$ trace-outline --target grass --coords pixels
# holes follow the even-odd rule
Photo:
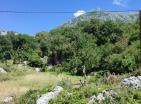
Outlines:
[[[13,95],[17,97],[18,97],[24,94],[31,89],[34,90],[42,89],[43,88],[50,85],[54,86],[60,81],[64,79],[68,79],[72,81],[74,83],[78,83],[81,78],[81,77],[76,76],[72,76],[67,73],[63,73],[57,74],[54,72],[42,72],[38,73],[32,70],[28,70],[31,69],[33,69],[32,68],[19,65],[13,65],[9,67],[12,69],[10,70],[12,71],[6,74],[0,74],[0,80],[1,78],[0,85],[0,100],[1,100],[6,96]],[[2,67],[4,67],[4,65],[0,65]]]
[[[15,102],[19,101],[18,102],[17,104],[28,104],[34,104],[30,102],[35,102],[36,98],[45,92],[46,92],[51,89],[55,86],[57,85],[57,83],[63,80],[68,85],[67,81],[71,81],[74,85],[80,82],[80,78],[83,82],[83,77],[77,76],[73,76],[68,73],[62,72],[64,73],[48,72],[37,72],[33,71],[33,68],[27,66],[19,65],[15,65],[9,64],[10,72],[6,74],[0,74],[0,101],[6,96],[14,95],[17,99],[16,98]],[[86,104],[91,96],[96,95],[106,90],[112,89],[118,93],[118,97],[111,99],[106,99],[108,100],[101,103],[102,104],[141,104],[141,89],[136,90],[129,88],[120,87],[121,83],[121,80],[126,77],[130,75],[129,74],[119,75],[110,74],[107,76],[101,76],[98,74],[94,75],[96,76],[91,76],[87,77],[87,81],[90,82],[88,85],[82,86],[78,85],[78,86],[79,87],[73,86],[73,88],[65,89],[64,87],[64,91],[60,94],[60,96],[54,100],[49,103],[52,104]],[[0,63],[0,67],[6,67],[5,65],[1,64]],[[73,94],[69,97],[68,95],[69,93]]]

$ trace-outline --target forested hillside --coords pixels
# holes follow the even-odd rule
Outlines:
[[[73,74],[82,75],[83,69],[85,68],[87,74],[97,71],[107,71],[119,73],[131,72],[135,70],[139,67],[139,39],[138,37],[139,33],[139,29],[138,20],[130,22],[115,21],[111,20],[94,19],[90,19],[86,21],[79,21],[75,27],[67,26],[62,26],[53,30],[49,32],[40,32],[35,35],[37,36],[31,36],[22,34],[16,35],[9,32],[7,35],[0,35],[0,58],[1,62],[12,59],[14,64],[20,63],[24,61],[28,61],[30,66],[35,67],[40,67],[45,72],[46,66],[51,65],[59,67],[61,71],[67,71]],[[41,59],[43,58],[46,60],[45,62]]]
[[[0,100],[0,104],[10,103],[15,104],[84,104],[141,104],[141,84],[140,52],[139,29],[139,21],[137,15],[138,14],[110,13],[99,11],[95,11],[97,12],[87,13],[76,18],[48,32],[39,32],[34,36],[27,34],[20,34],[13,32],[0,32]]]

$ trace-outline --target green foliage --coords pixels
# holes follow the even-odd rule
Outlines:
[[[42,67],[43,66],[43,62],[42,61],[37,53],[32,53],[30,57],[29,55],[29,65],[33,67]]]
[[[63,79],[65,80],[63,80],[57,83],[59,84],[56,85],[62,86],[64,88],[70,90],[68,89],[72,89],[72,84],[71,80]]]
[[[85,66],[85,70],[86,74],[96,71],[103,70],[108,70],[112,72],[120,73],[131,72],[139,67],[139,40],[138,36],[139,32],[139,26],[137,22],[133,23],[123,22],[107,20],[107,21],[95,19],[91,19],[91,20],[79,23],[76,26],[76,28],[70,27],[60,27],[49,32],[43,32],[37,33],[35,37],[30,36],[22,34],[17,35],[9,34],[4,36],[0,36],[0,57],[1,61],[5,61],[13,58],[15,64],[24,61],[29,61],[29,65],[35,67],[40,67],[44,69],[48,65],[61,66],[64,71],[72,72],[72,74],[83,75],[83,66]],[[46,57],[46,64],[40,59]]]
[[[19,98],[18,104],[32,104],[36,103],[36,100],[38,96],[39,92],[36,90],[29,90],[26,94]]]

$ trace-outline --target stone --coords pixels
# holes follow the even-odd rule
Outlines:
[[[0,68],[0,73],[7,73],[4,68]]]
[[[98,95],[96,100],[101,101],[105,100],[105,96],[104,98],[103,93],[102,93],[98,94]]]
[[[6,103],[12,102],[14,99],[14,97],[12,96],[8,96],[4,98],[3,102]]]
[[[89,101],[88,104],[92,104],[96,102],[100,102],[105,100],[107,98],[113,97],[117,96],[117,93],[112,90],[107,90],[109,91],[103,91],[103,92],[98,94],[97,96],[95,95],[93,95],[92,98],[91,96]]]
[[[40,72],[42,70],[39,68],[35,68],[36,73],[37,72]]]
[[[26,65],[28,64],[28,61],[23,61],[23,64]]]
[[[60,93],[63,89],[61,86],[56,86],[53,90],[53,91],[47,93],[42,95],[41,97],[37,99],[36,104],[48,104],[50,100],[56,98]]]
[[[136,76],[138,77],[132,76],[128,78],[124,78],[122,82],[122,85],[127,85],[125,86],[131,87],[137,89],[137,88],[141,88],[141,76]]]

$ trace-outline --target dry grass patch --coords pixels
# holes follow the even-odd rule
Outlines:
[[[30,89],[41,89],[45,87],[50,85],[54,85],[58,83],[58,81],[61,81],[62,79],[66,79],[66,78],[71,80],[74,83],[78,83],[81,78],[82,77],[73,76],[65,74],[61,74],[57,75],[58,74],[48,72],[40,73],[32,72],[34,73],[27,74],[23,76],[12,76],[15,77],[10,80],[8,80],[1,82],[0,83],[0,99],[3,99],[5,96],[14,95],[17,97],[18,97],[23,94],[27,92]]]

